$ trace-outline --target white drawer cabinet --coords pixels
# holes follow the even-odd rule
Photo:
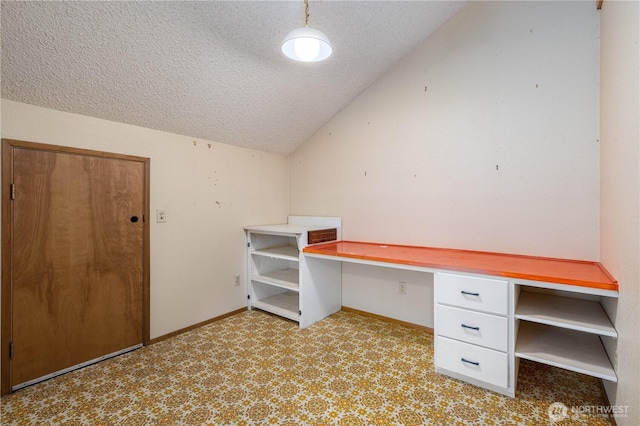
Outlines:
[[[436,371],[509,396],[515,396],[514,387],[512,361],[513,357],[510,342],[512,338],[512,323],[509,319],[511,308],[509,282],[498,278],[437,272],[435,276],[434,342]]]

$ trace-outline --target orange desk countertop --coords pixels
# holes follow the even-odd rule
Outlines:
[[[346,241],[333,242],[307,246],[303,251],[307,253],[336,257],[340,257],[409,265],[428,268],[474,273],[528,280],[579,286],[605,290],[618,291],[618,283],[599,262],[561,259],[498,253],[425,247]]]

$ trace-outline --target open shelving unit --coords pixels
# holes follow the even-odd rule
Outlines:
[[[340,229],[341,219],[333,217],[290,216],[287,224],[256,226],[245,227],[247,238],[247,246],[248,278],[247,283],[248,309],[256,308],[299,322],[301,329],[340,309],[341,292],[339,286],[314,287],[314,277],[322,278],[322,274],[310,274],[304,272],[305,265],[302,249],[308,245],[308,231],[332,228]],[[305,299],[305,289],[310,296]]]
[[[257,308],[295,321],[299,321],[301,311],[299,302],[300,282],[300,251],[297,246],[301,243],[303,230],[291,227],[284,229],[280,226],[278,230],[252,230],[248,231],[249,275],[250,279],[249,292],[249,307]]]
[[[617,382],[617,377],[601,340],[601,335],[617,339],[617,333],[599,301],[587,300],[523,290],[520,295],[515,311],[515,318],[519,323],[515,353],[516,357],[543,363],[607,380]]]

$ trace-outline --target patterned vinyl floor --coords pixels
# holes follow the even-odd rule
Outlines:
[[[610,425],[608,418],[572,407],[604,405],[599,385],[594,378],[526,361],[520,363],[517,397],[513,399],[469,385],[433,372],[433,337],[425,332],[342,311],[304,330],[300,330],[296,323],[258,311],[247,311],[186,333],[18,391],[1,399],[2,425],[53,424],[78,425],[438,425],[562,425],[577,424]],[[566,418],[552,408],[553,422],[548,410],[553,403],[562,403],[568,408]]]

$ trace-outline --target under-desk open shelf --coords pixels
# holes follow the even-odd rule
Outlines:
[[[515,318],[543,324],[617,338],[617,333],[599,302],[528,291],[522,291],[515,312]]]
[[[272,247],[256,250],[251,253],[254,255],[258,255],[267,257],[271,258],[287,260],[292,261],[299,261],[299,253],[297,247],[286,245],[287,246]]]
[[[515,351],[515,357],[531,360],[600,378],[611,381],[617,382],[617,377],[598,335],[578,331],[525,321],[520,321],[520,324]]]
[[[252,277],[252,280],[266,284],[294,291],[299,291],[299,271],[296,269],[287,268],[289,269],[278,270],[271,272],[259,274]]]
[[[283,317],[296,321],[300,321],[299,308],[299,295],[297,292],[288,291],[260,300],[255,300],[252,302],[252,306]]]

